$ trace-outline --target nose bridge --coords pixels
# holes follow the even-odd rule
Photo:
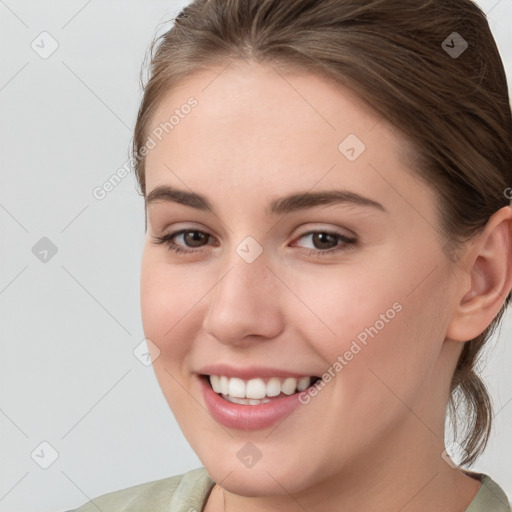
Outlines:
[[[225,260],[225,265],[217,283],[209,296],[210,300],[210,306],[204,322],[204,328],[212,335],[223,343],[236,343],[251,335],[270,337],[276,336],[281,328],[280,309],[278,305],[279,297],[277,281],[272,271],[268,266],[269,261],[262,250],[257,248],[254,240],[245,240],[235,248],[231,256]]]

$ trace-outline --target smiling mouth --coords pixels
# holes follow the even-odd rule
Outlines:
[[[247,405],[257,405],[270,402],[288,396],[302,392],[313,385],[322,378],[316,376],[297,378],[292,377],[282,378],[278,377],[262,378],[255,378],[247,380],[235,377],[229,377],[221,375],[200,375],[220,397],[232,403]]]

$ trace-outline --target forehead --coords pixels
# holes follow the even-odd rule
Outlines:
[[[415,187],[421,197],[425,188],[408,169],[399,156],[406,145],[404,137],[375,110],[358,96],[354,90],[314,74],[302,72],[284,72],[277,67],[250,63],[232,64],[193,74],[169,91],[160,104],[149,125],[148,136],[158,131],[160,140],[154,136],[156,144],[146,158],[146,183],[148,192],[157,186],[167,184],[190,188],[206,195],[220,195],[237,190],[242,196],[245,191],[263,195],[287,193],[294,189],[326,188],[343,186],[359,193],[373,191],[375,195],[388,195],[394,181],[398,188],[406,186],[408,196]]]
[[[310,142],[306,148],[293,147],[295,154],[302,149],[304,153],[323,140],[330,145],[350,130],[363,138],[381,121],[382,116],[350,89],[314,74],[301,72],[285,72],[274,66],[251,63],[230,63],[226,66],[201,71],[187,77],[169,91],[161,102],[149,125],[151,130],[164,126],[175,113],[172,127],[167,126],[163,137],[175,142],[174,153],[178,155],[183,145],[176,143],[188,138],[187,151],[195,143],[200,150],[207,140],[220,139],[227,135],[218,151],[228,146],[232,151],[238,146],[249,147],[259,145],[261,150],[279,148],[280,152],[286,151],[290,144],[283,145],[282,141],[293,141],[305,136]],[[391,131],[391,127],[380,125],[379,134]],[[192,97],[197,105],[190,109],[187,104]],[[151,154],[157,156],[158,149]],[[227,151],[222,154],[227,158]]]

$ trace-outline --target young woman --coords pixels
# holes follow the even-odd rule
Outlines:
[[[133,162],[146,206],[147,234],[141,273],[142,319],[157,378],[177,421],[205,467],[101,496],[77,511],[337,512],[511,511],[504,491],[487,475],[467,470],[486,446],[493,416],[488,394],[474,367],[480,351],[501,318],[512,287],[511,195],[512,175],[512,119],[504,69],[484,14],[469,0],[197,0],[182,11],[172,28],[152,44],[151,67],[134,133]],[[454,443],[460,459],[453,461],[445,448],[445,418],[448,411],[465,418]]]

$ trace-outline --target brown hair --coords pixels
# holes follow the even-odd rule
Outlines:
[[[172,28],[154,40],[150,49],[150,69],[135,127],[131,156],[141,193],[145,196],[145,146],[152,117],[164,95],[182,79],[197,71],[239,60],[251,60],[321,74],[351,88],[399,129],[409,143],[409,164],[437,193],[443,247],[450,261],[455,261],[458,248],[484,227],[491,215],[509,202],[504,192],[512,182],[512,122],[506,77],[501,59],[484,13],[471,0],[428,0],[412,2],[403,0],[196,0],[179,13]],[[498,314],[485,331],[464,345],[451,382],[449,410],[457,436],[457,410],[462,404],[466,409],[466,432],[461,444],[466,453],[460,464],[471,465],[485,448],[491,430],[492,412],[490,397],[476,367],[480,350],[499,323],[510,298],[509,294]],[[449,52],[450,48],[463,48],[456,31],[469,45],[459,56]]]

